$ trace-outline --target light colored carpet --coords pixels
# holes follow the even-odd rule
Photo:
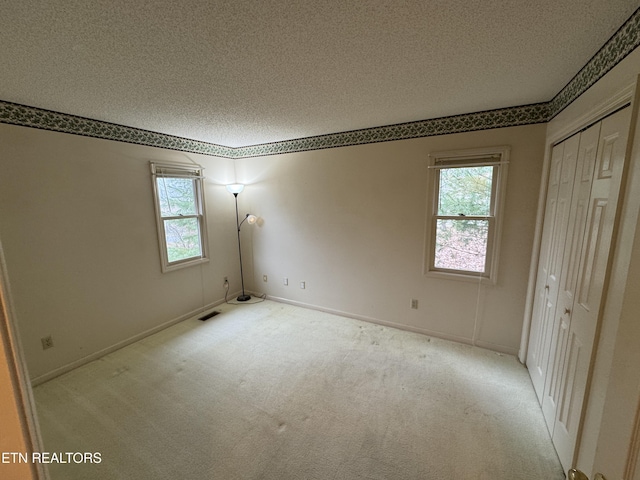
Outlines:
[[[188,320],[39,386],[34,391],[46,451],[59,452],[101,452],[102,463],[50,465],[53,480],[160,479],[174,480],[297,479],[559,480],[564,478],[525,368],[512,356],[265,300],[255,305],[220,306],[223,313],[206,321]]]

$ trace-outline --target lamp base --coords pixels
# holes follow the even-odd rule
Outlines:
[[[237,301],[243,302],[247,301],[251,299],[251,296],[249,295],[244,294],[237,297]]]

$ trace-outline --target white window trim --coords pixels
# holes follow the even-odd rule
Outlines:
[[[493,284],[497,283],[500,244],[506,193],[507,179],[507,174],[510,152],[510,146],[490,147],[429,153],[428,174],[427,213],[423,273],[427,276],[446,279],[479,282]],[[438,169],[450,166],[473,166],[477,164],[479,166],[488,164],[498,166],[496,180],[492,185],[494,200],[493,204],[494,208],[493,220],[490,224],[487,251],[486,272],[482,273],[440,269],[435,268],[435,248],[436,222],[438,206]]]
[[[209,261],[204,185],[203,167],[195,164],[163,164],[150,162],[156,220],[162,271],[164,273],[187,267],[204,263]],[[202,254],[200,257],[187,259],[169,263],[163,218],[161,215],[156,178],[163,176],[163,171],[167,172],[165,176],[193,178],[195,182],[196,217],[198,218],[200,231],[201,250]]]

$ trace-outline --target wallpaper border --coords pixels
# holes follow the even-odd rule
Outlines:
[[[550,115],[549,121],[563,110],[605,75],[640,45],[640,8],[638,8],[572,79],[568,83],[549,103]]]
[[[10,124],[104,139],[194,153],[231,158],[233,157],[235,149],[211,143],[184,138],[87,118],[8,102],[0,101],[0,123]]]
[[[387,126],[376,127],[278,142],[242,147],[237,149],[236,158],[244,158],[340,147],[409,139],[490,129],[540,123],[546,122],[549,116],[548,103],[540,103],[531,105],[506,108],[399,124]]]
[[[235,148],[145,130],[9,102],[0,100],[0,123],[10,124],[98,138],[233,159],[263,156],[416,138],[547,122],[563,110],[640,45],[640,7],[631,16],[557,95],[547,102],[397,124],[302,138]]]

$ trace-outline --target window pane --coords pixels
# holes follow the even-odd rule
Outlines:
[[[445,216],[453,216],[462,214],[468,216],[489,216],[491,212],[491,200],[493,173],[494,166],[480,166],[478,167],[446,168],[440,169],[440,177],[438,209],[438,215]]]
[[[199,223],[197,218],[186,218],[184,219],[165,220],[164,222],[168,259],[169,263],[190,258],[201,257],[202,254],[199,231]]]
[[[489,224],[488,220],[476,220],[438,219],[436,227],[436,245],[434,267],[439,268],[483,273],[485,271],[488,231]]]
[[[157,177],[157,183],[158,193],[160,204],[161,216],[165,217],[168,216],[191,215],[196,214],[195,190],[194,187],[195,180],[186,178]]]

